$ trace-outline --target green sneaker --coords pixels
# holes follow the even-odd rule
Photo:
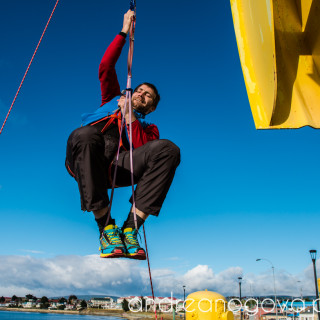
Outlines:
[[[105,227],[100,239],[100,257],[103,258],[113,258],[126,257],[126,249],[121,239],[121,230],[115,225],[109,225]]]
[[[146,260],[146,254],[143,248],[140,247],[137,237],[137,233],[138,233],[136,229],[128,228],[127,228],[123,230],[123,234],[122,239],[123,237],[123,242],[126,248],[126,257],[128,258],[142,260]]]

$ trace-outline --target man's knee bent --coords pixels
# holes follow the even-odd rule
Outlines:
[[[169,158],[173,160],[171,161],[176,165],[174,166],[178,166],[180,162],[180,148],[172,142],[170,140],[164,139],[158,139],[160,140],[155,140],[151,142],[148,143],[150,143],[151,153],[154,154],[158,152],[160,152],[165,155]]]
[[[101,140],[102,140],[102,136],[98,130],[92,126],[86,126],[78,128],[71,133],[70,137],[74,143],[79,144],[90,144],[95,143]]]

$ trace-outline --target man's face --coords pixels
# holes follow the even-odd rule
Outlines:
[[[146,85],[140,85],[142,86],[138,87],[132,95],[132,99],[133,109],[144,114],[147,114],[155,110],[154,104],[154,100],[156,96],[155,93],[152,88],[151,88]]]

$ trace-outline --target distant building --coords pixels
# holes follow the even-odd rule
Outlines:
[[[62,306],[65,306],[66,304],[66,302],[60,302],[59,303],[60,299],[50,299],[49,302],[50,306],[47,308],[50,310],[55,310]]]
[[[111,309],[115,304],[114,300],[110,297],[105,297],[103,298],[92,298],[89,302],[90,307],[96,308]]]
[[[76,310],[76,306],[73,304],[66,304],[66,306],[65,310]]]
[[[31,299],[30,299],[27,301],[22,303],[22,306],[23,308],[27,308],[32,309],[30,308],[35,308],[37,303],[36,302],[35,300]]]
[[[299,316],[299,320],[313,320],[318,318],[317,314],[313,312],[313,308],[307,308],[304,312],[300,312]]]
[[[9,297],[4,297],[5,299],[5,301],[1,303],[0,302],[0,307],[9,307],[10,303],[11,305],[11,299],[13,298]]]

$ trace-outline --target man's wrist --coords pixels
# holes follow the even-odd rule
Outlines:
[[[122,31],[118,34],[124,37],[125,39],[127,37],[127,33],[126,33]]]

